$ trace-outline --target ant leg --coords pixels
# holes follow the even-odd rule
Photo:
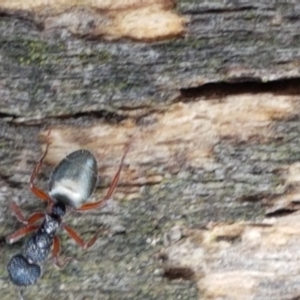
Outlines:
[[[44,213],[40,212],[33,213],[30,217],[26,219],[23,214],[18,205],[13,201],[12,201],[10,205],[11,210],[13,211],[17,219],[24,224],[29,225],[33,224],[39,220],[44,217]]]
[[[12,244],[20,239],[26,235],[32,232],[37,230],[40,227],[36,225],[28,225],[7,236],[6,239],[6,241],[8,244]]]
[[[46,216],[45,215],[43,212],[37,212],[35,213],[34,213],[31,215],[30,216],[27,220],[27,224],[31,225],[32,224],[36,223],[36,222]]]
[[[64,224],[63,223],[63,227],[71,238],[80,246],[84,249],[88,249],[89,248],[96,242],[98,235],[98,233],[95,234],[87,243],[83,241],[83,240],[76,231],[69,226]]]
[[[75,258],[69,257],[67,257],[63,263],[62,263],[58,261],[58,257],[60,249],[60,241],[58,237],[56,236],[55,235],[53,242],[53,246],[52,255],[54,262],[57,267],[62,268],[70,261],[74,259]]]
[[[20,300],[24,300],[24,288],[23,287],[19,289],[19,292]]]
[[[51,201],[48,195],[43,191],[38,188],[34,185],[34,181],[38,174],[40,170],[44,160],[48,152],[49,146],[50,145],[48,141],[46,147],[46,148],[42,156],[37,164],[34,169],[30,178],[29,186],[31,191],[39,198],[44,201],[48,201],[47,202]],[[51,128],[48,132],[47,137],[48,138],[49,138],[51,130]]]
[[[98,208],[102,206],[108,199],[110,199],[116,188],[119,181],[121,172],[124,162],[126,156],[128,152],[130,146],[130,142],[126,147],[125,151],[123,155],[117,172],[113,179],[113,180],[106,195],[105,196],[102,200],[91,203],[88,203],[83,205],[76,210],[80,211],[84,211]]]

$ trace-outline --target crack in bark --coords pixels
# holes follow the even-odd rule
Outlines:
[[[281,79],[267,82],[263,82],[262,78],[238,77],[240,78],[232,78],[231,80],[207,83],[203,85],[197,87],[185,88],[180,89],[181,96],[186,99],[199,97],[214,98],[247,93],[255,94],[262,93],[273,93],[279,95],[295,95],[300,93],[300,78],[296,77],[291,79]]]
[[[0,113],[0,118],[8,123],[16,124],[29,125],[35,125],[42,124],[46,123],[45,120],[58,120],[79,119],[87,117],[91,119],[104,119],[108,123],[119,123],[125,120],[128,116],[105,110],[93,110],[95,111],[83,112],[79,112],[72,114],[55,115],[51,116],[46,116],[28,117],[20,115],[4,113]]]
[[[223,8],[201,8],[201,7],[198,9],[190,9],[184,10],[184,13],[192,15],[212,14],[220,14],[236,12],[251,11],[255,11],[259,9],[261,9],[260,8],[250,5],[248,6],[241,7]]]
[[[243,77],[233,78],[231,80],[207,83],[200,86],[187,88],[179,88],[180,96],[173,99],[172,103],[185,102],[191,102],[198,101],[200,97],[208,100],[211,98],[213,99],[225,97],[231,95],[236,95],[248,93],[254,94],[265,93],[272,93],[278,95],[296,95],[300,94],[300,77],[289,79],[283,79],[265,82],[260,78]],[[51,120],[59,120],[78,119],[86,117],[94,119],[103,119],[109,123],[119,123],[129,118],[133,119],[138,123],[146,117],[163,110],[163,108],[158,108],[144,105],[146,106],[134,107],[120,107],[117,113],[106,109],[85,111],[68,114],[44,116],[43,115],[35,117],[0,112],[0,120],[15,124],[33,124],[35,125],[44,123],[45,119]],[[137,116],[133,116],[129,114],[137,112]],[[124,114],[119,112],[124,110]]]

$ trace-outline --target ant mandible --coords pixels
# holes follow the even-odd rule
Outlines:
[[[47,143],[45,151],[34,169],[31,176],[29,184],[30,190],[39,198],[43,201],[47,202],[47,211],[33,213],[30,217],[26,219],[15,202],[11,202],[11,208],[19,221],[26,225],[24,227],[7,236],[6,240],[10,245],[28,234],[33,232],[32,236],[25,243],[22,253],[13,256],[8,263],[7,268],[11,282],[21,288],[35,283],[41,275],[41,269],[40,264],[47,259],[52,246],[52,255],[55,264],[59,267],[63,267],[68,259],[62,264],[58,261],[58,256],[60,248],[60,241],[56,234],[57,231],[61,226],[75,242],[84,249],[87,249],[93,245],[97,239],[98,233],[95,234],[88,242],[84,242],[78,233],[69,226],[63,223],[62,220],[68,209],[74,209],[78,211],[85,211],[100,208],[112,195],[118,183],[125,158],[129,148],[128,144],[123,155],[117,172],[114,177],[106,195],[103,199],[95,202],[82,204],[90,198],[95,188],[98,178],[98,170],[96,158],[90,151],[81,149],[71,153],[64,158],[55,168],[49,180],[49,189],[48,193],[44,192],[35,185],[34,181],[40,170],[49,148],[49,138],[51,130],[49,130],[47,136]],[[35,224],[43,219],[42,223],[38,225]]]

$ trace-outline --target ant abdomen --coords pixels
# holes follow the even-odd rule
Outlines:
[[[7,268],[10,278],[11,282],[16,285],[21,287],[24,286],[28,286],[33,284],[38,280],[41,275],[41,267],[38,265],[33,263],[29,263],[27,259],[21,254],[20,254],[13,256],[10,260],[7,266]]]

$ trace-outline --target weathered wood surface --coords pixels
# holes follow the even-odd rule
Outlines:
[[[104,223],[109,230],[90,251],[83,252],[62,234],[63,245],[62,256],[72,255],[78,260],[62,270],[56,270],[50,261],[45,265],[43,278],[34,286],[25,291],[26,299],[295,299],[300,295],[298,285],[298,217],[297,213],[277,220],[270,219],[284,213],[291,213],[299,208],[299,78],[299,6],[291,1],[266,1],[255,4],[250,1],[226,1],[209,4],[205,1],[178,1],[175,11],[171,1],[141,1],[137,5],[133,0],[123,7],[97,7],[97,0],[88,8],[77,8],[72,1],[55,1],[52,7],[43,1],[29,2],[16,12],[20,1],[2,1],[0,27],[0,113],[1,163],[0,167],[1,235],[5,235],[19,226],[8,209],[9,200],[16,200],[27,213],[44,206],[29,193],[28,184],[30,173],[41,153],[40,145],[44,143],[45,127],[51,127],[51,147],[45,162],[54,166],[65,154],[79,148],[89,148],[97,155],[101,180],[94,199],[102,196],[117,167],[126,142],[132,142],[125,164],[120,186],[113,199],[103,211],[67,216],[67,222],[77,228],[87,237]],[[11,254],[19,251],[22,243],[11,246],[1,245],[1,299],[17,299],[17,294],[8,281],[5,266]],[[165,36],[143,21],[149,13],[160,24],[168,24]],[[136,22],[129,32],[120,30],[117,20],[132,20],[132,13],[125,10],[135,9]],[[45,188],[51,167],[45,166],[38,182]],[[260,224],[268,213],[267,225]],[[108,22],[104,30],[101,26],[104,19]],[[118,15],[118,8],[124,15]]]

